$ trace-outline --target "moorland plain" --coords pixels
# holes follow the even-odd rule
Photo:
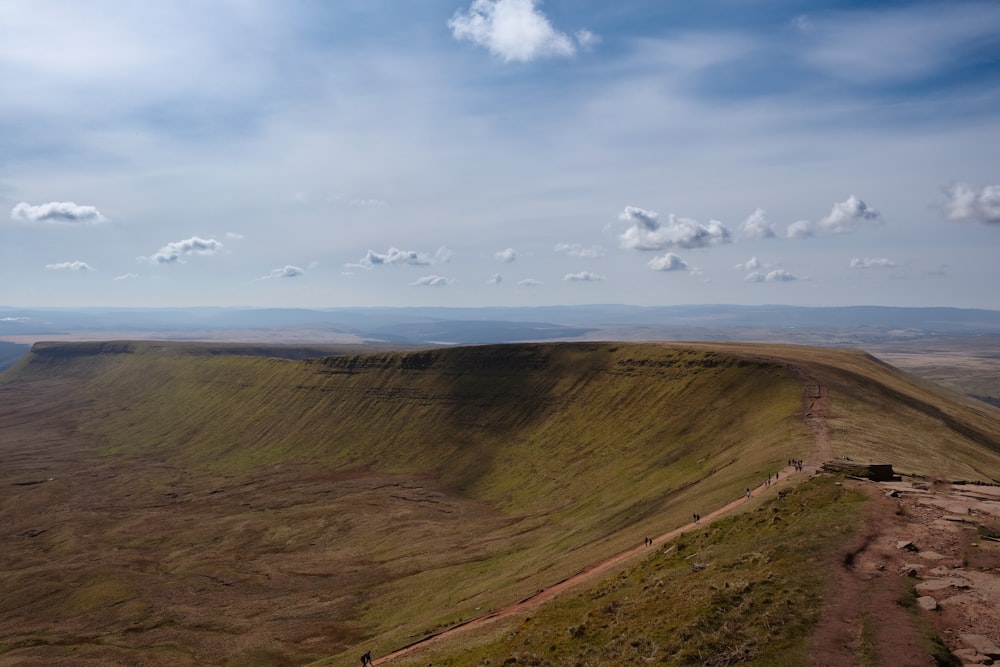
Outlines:
[[[301,361],[231,355],[198,344],[120,343],[37,344],[30,356],[0,378],[3,466],[0,472],[4,599],[0,606],[0,658],[31,664],[99,664],[137,659],[146,664],[298,664],[321,659],[350,665],[359,644],[395,648],[529,595],[610,555],[727,502],[814,447],[813,435],[805,418],[813,396],[829,397],[829,441],[835,455],[891,463],[903,473],[985,482],[1000,481],[1000,412],[911,377],[858,351],[763,344],[531,344],[362,354],[346,347],[339,355]]]

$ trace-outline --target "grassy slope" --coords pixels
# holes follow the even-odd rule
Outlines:
[[[580,591],[563,595],[545,607],[408,656],[398,663],[401,667],[431,664],[441,666],[521,664],[544,666],[567,665],[624,665],[650,663],[665,665],[806,665],[810,634],[819,617],[831,562],[839,547],[860,529],[865,494],[845,489],[828,478],[785,489],[779,496],[755,509],[695,530],[651,551],[647,557]]]
[[[803,377],[819,381],[830,390],[836,453],[890,462],[909,472],[988,480],[1000,478],[1000,457],[993,454],[1000,429],[998,411],[977,407],[923,385],[856,352],[783,346],[590,344],[494,346],[405,353],[354,354],[302,362],[205,354],[197,345],[120,343],[41,346],[2,379],[9,386],[38,386],[58,376],[89,404],[74,429],[99,439],[103,465],[134,463],[131,484],[164,485],[164,473],[148,469],[181,470],[191,492],[250,482],[263,470],[351,471],[433,481],[436,497],[455,514],[451,524],[378,504],[374,496],[357,496],[388,516],[353,523],[322,558],[362,558],[342,543],[366,544],[357,594],[347,593],[338,613],[386,646],[399,645],[427,631],[517,599],[651,533],[684,523],[692,512],[715,508],[811,447],[811,436],[800,420]],[[326,539],[326,528],[303,537],[296,523],[281,531],[271,525],[242,545],[232,543],[251,519],[227,514],[203,534],[189,533],[172,550],[178,572],[203,572],[221,566],[196,548],[221,529],[226,547],[251,550],[275,543]],[[308,520],[326,527],[330,514],[351,512],[350,495],[339,504],[315,507]],[[127,532],[121,525],[107,529],[123,541]]]

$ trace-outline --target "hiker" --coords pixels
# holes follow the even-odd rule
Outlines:
[[[749,487],[747,487],[746,490],[745,494],[747,499],[748,499],[751,497],[751,493]]]
[[[373,665],[371,654],[370,650],[364,653],[361,657],[361,661],[362,667],[369,665]]]

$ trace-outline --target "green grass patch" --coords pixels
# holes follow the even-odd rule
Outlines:
[[[669,665],[804,664],[810,634],[818,619],[833,553],[860,528],[865,496],[824,479],[809,482],[754,510],[707,526],[656,549],[657,553],[582,592],[564,596],[511,626],[500,639],[460,639],[400,664],[469,665],[497,665],[508,664],[551,665],[651,663]]]

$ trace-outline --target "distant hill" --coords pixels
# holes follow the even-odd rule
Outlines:
[[[201,308],[139,309],[132,308],[30,309],[0,307],[0,339],[34,342],[53,339],[106,340],[113,337],[148,339],[253,341],[314,343],[477,344],[561,340],[742,340],[844,345],[942,335],[1000,334],[1000,311],[950,308],[737,306],[721,305],[643,307],[618,305],[501,308],[362,308],[294,309]]]
[[[415,638],[524,597],[652,533],[690,520],[691,513],[719,507],[816,446],[807,417],[813,397],[828,397],[831,454],[893,465],[901,473],[1000,483],[1000,410],[913,379],[861,352],[845,349],[759,344],[532,343],[359,353],[356,346],[294,353],[284,348],[252,348],[186,343],[120,341],[40,344],[0,378],[0,534],[7,546],[0,569],[0,655],[27,650],[54,665],[66,657],[62,647],[77,646],[73,664],[100,664],[142,656],[151,664],[220,664],[236,655],[245,664],[296,664],[352,651],[360,642],[399,647]]]

